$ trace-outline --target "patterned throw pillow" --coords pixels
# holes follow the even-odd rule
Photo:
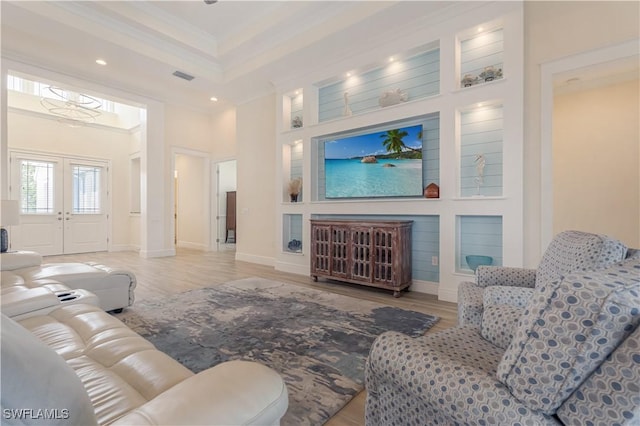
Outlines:
[[[585,382],[579,389],[574,392],[558,410],[556,414],[563,424],[575,426],[591,425],[598,426],[629,425],[640,424],[640,326],[633,334],[625,339]]]
[[[537,288],[530,303],[521,317],[517,330],[497,369],[497,377],[510,389],[511,393],[529,408],[549,415],[554,414],[556,410],[566,399],[640,323],[640,260],[634,259],[595,272],[570,274],[564,280],[545,283]]]

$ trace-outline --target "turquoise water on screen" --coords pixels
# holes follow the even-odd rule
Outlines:
[[[422,159],[378,159],[378,163],[363,163],[358,159],[325,159],[325,175],[326,179],[325,198],[389,197],[394,196],[419,196],[423,195],[422,180]],[[388,163],[395,165],[395,167],[383,167]]]

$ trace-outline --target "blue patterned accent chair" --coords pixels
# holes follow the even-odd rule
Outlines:
[[[560,279],[540,280],[518,319],[512,340],[503,348],[486,339],[477,326],[461,326],[415,338],[394,332],[382,333],[373,344],[365,367],[365,380],[367,392],[365,423],[370,426],[417,425],[640,425],[640,258],[635,257],[596,271],[578,271]]]
[[[463,282],[458,287],[458,325],[467,325],[481,327],[483,321],[500,322],[506,327],[502,330],[503,336],[493,336],[502,341],[502,346],[506,347],[510,335],[508,331],[514,327],[516,321],[539,283],[560,278],[569,272],[593,270],[603,268],[625,259],[628,249],[623,243],[608,236],[576,231],[565,231],[556,235],[545,252],[537,269],[493,266],[481,266],[476,270],[476,282]],[[489,315],[482,315],[488,309],[492,311]]]

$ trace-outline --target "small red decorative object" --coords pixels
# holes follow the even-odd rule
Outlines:
[[[434,183],[430,183],[429,185],[425,187],[424,193],[424,197],[427,198],[439,198],[439,187],[438,185]]]

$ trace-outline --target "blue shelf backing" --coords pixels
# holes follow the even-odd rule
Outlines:
[[[303,232],[303,223],[301,214],[283,214],[283,250],[286,252],[302,252]],[[295,242],[298,241],[299,245]]]
[[[469,197],[477,195],[490,196],[501,196],[503,192],[503,109],[502,105],[491,105],[493,106],[480,107],[469,111],[461,112],[460,117],[461,128],[460,165],[460,197]]]
[[[461,56],[460,61],[461,79],[467,74],[479,78],[478,84],[485,81],[479,77],[486,67],[492,66],[496,70],[501,69],[504,74],[503,64],[504,42],[502,29],[497,29],[492,31],[479,34],[471,38],[461,41],[460,46]]]
[[[503,248],[502,244],[503,228],[503,223],[502,216],[465,216],[457,216],[458,226],[458,243],[456,261],[456,271],[471,272],[471,268],[467,264],[465,257],[468,255],[478,255],[491,256],[493,259],[492,265],[501,266],[503,261]]]
[[[299,178],[303,177],[303,143],[297,143],[291,147],[290,179]],[[303,199],[302,189],[298,196],[298,202],[301,202]]]
[[[353,115],[381,108],[378,101],[384,92],[399,89],[407,93],[409,100],[418,99],[439,94],[440,90],[440,49],[435,49],[414,56],[404,60],[398,60],[359,75],[355,75],[334,83],[319,88],[319,122],[325,121],[345,116],[345,93],[348,93],[348,108]]]
[[[295,119],[298,118],[303,125],[303,94],[299,93],[290,97],[291,101],[291,112],[290,117],[291,121],[291,127],[294,128],[296,127],[293,124]]]

